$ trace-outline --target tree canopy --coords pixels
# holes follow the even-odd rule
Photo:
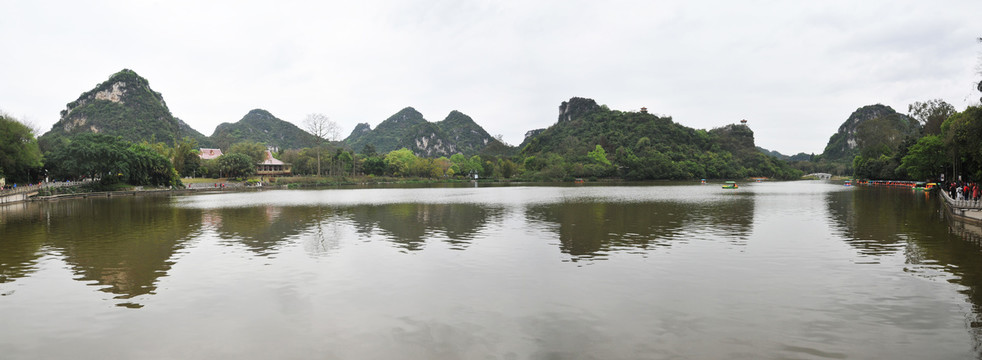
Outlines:
[[[11,182],[25,182],[37,180],[30,177],[31,173],[41,166],[41,153],[31,128],[11,117],[0,112],[0,178],[4,177]]]
[[[61,143],[46,155],[46,165],[50,170],[50,175],[58,179],[75,179],[88,178],[99,179],[104,183],[125,182],[134,185],[181,186],[180,179],[170,160],[146,144],[134,144],[119,137],[93,133],[82,133],[72,137]]]

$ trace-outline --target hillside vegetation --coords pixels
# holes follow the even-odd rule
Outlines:
[[[260,109],[254,109],[247,113],[242,119],[234,123],[223,123],[217,126],[215,131],[210,138],[212,145],[227,150],[231,145],[242,142],[257,142],[276,149],[296,149],[314,146],[318,143],[318,138],[303,130],[292,123],[279,119],[267,111]]]
[[[367,124],[359,124],[343,142],[350,148],[361,153],[368,146],[378,152],[389,152],[403,148],[408,149],[418,156],[430,157],[449,156],[459,153],[466,155],[475,155],[487,149],[493,152],[500,153],[509,151],[499,141],[490,135],[470,117],[458,111],[453,111],[442,121],[431,123],[412,107],[406,107],[380,123],[374,130]]]
[[[591,99],[575,97],[561,103],[556,122],[547,128],[530,130],[520,147],[508,146],[489,134],[468,115],[453,110],[442,121],[430,122],[412,107],[404,108],[372,128],[369,124],[359,124],[343,142],[326,141],[262,109],[251,110],[237,122],[220,124],[211,137],[204,136],[171,114],[161,94],[150,89],[148,81],[126,68],[67,104],[58,122],[38,140],[42,161],[27,148],[11,151],[26,157],[0,159],[0,168],[9,179],[37,179],[46,171],[69,178],[98,176],[100,163],[85,169],[72,164],[74,148],[85,145],[90,149],[111,148],[134,162],[116,171],[117,180],[156,184],[174,184],[168,166],[181,176],[227,174],[229,170],[216,163],[199,161],[196,147],[218,147],[230,153],[236,148],[273,149],[274,156],[292,164],[294,174],[342,176],[405,176],[439,178],[496,178],[538,181],[615,178],[633,180],[769,177],[779,179],[797,179],[804,173],[823,172],[877,179],[921,179],[945,172],[955,174],[979,167],[977,129],[979,111],[974,106],[961,113],[940,99],[911,104],[908,116],[882,104],[863,106],[854,111],[830,138],[823,154],[786,155],[756,147],[753,130],[745,124],[727,124],[708,130],[689,128],[668,117],[642,112],[613,110]],[[32,142],[15,120],[8,119],[5,132]],[[154,159],[152,177],[136,163]],[[170,164],[148,156],[147,148],[163,156]],[[101,161],[101,157],[88,157],[91,162]],[[78,139],[72,139],[85,134],[99,134]]]
[[[172,115],[161,94],[152,90],[148,81],[130,69],[125,69],[113,75],[106,81],[79,96],[77,100],[68,103],[65,110],[61,111],[61,118],[50,130],[39,138],[40,147],[44,150],[50,149],[67,138],[82,133],[96,133],[120,137],[130,142],[149,141],[161,141],[170,142],[189,137],[201,143],[207,142],[206,137]]]
[[[783,162],[759,152],[754,144],[753,131],[746,125],[731,124],[708,131],[694,129],[674,123],[671,117],[660,117],[649,113],[617,111],[598,105],[593,99],[573,98],[561,104],[557,123],[546,129],[536,132],[524,142],[525,146],[520,152],[526,167],[553,175],[566,173],[574,176],[619,177],[639,179],[741,178],[751,176],[779,178],[798,178],[801,174]],[[555,163],[560,160],[568,164],[565,168]]]

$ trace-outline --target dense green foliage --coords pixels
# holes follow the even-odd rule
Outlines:
[[[171,159],[175,169],[182,177],[195,176],[200,165],[201,161],[197,142],[193,139],[185,138],[179,142],[175,143],[172,149]]]
[[[234,144],[228,148],[227,154],[242,154],[247,156],[253,164],[257,164],[263,162],[265,158],[266,147],[256,142],[246,141]]]
[[[955,173],[967,175],[971,180],[982,181],[982,106],[970,106],[965,111],[952,115],[942,125],[942,135],[950,164]]]
[[[853,156],[851,163],[854,176],[873,180],[938,180],[943,172],[949,175],[949,179],[955,179],[959,176],[968,181],[982,181],[982,110],[977,106],[972,106],[961,112],[954,111],[954,107],[938,99],[910,104],[911,116],[899,114],[882,105],[864,107],[857,110],[830,141],[827,153],[816,158],[828,165],[829,153],[839,141],[848,136],[855,145],[850,151]],[[799,162],[794,165],[801,169],[818,166],[819,162]],[[847,128],[852,131],[840,131]]]
[[[897,171],[909,147],[916,141],[920,131],[919,124],[909,117],[901,114],[893,113],[866,120],[858,124],[855,128],[856,149],[858,153],[852,161],[856,177],[881,180],[906,178],[906,174]]]
[[[30,128],[5,114],[0,113],[0,178],[6,178],[7,182],[15,183],[32,182],[39,179],[33,175],[38,175],[37,169],[41,167],[41,154],[36,140]]]
[[[245,178],[255,174],[256,170],[256,165],[249,156],[243,153],[230,153],[228,154],[223,154],[216,159],[218,168],[220,172],[221,176],[232,178]]]
[[[914,145],[909,148],[906,156],[902,157],[900,166],[897,172],[908,176],[913,179],[927,179],[939,176],[944,170],[945,158],[944,141],[940,135],[926,135],[918,140]]]
[[[135,144],[118,137],[103,134],[81,133],[65,140],[45,155],[45,163],[51,177],[61,180],[89,178],[98,179],[105,184],[123,182],[133,185],[180,186],[180,179],[170,160],[146,144]]]
[[[61,138],[69,137],[82,133],[98,133],[120,137],[125,140],[133,142],[148,141],[152,142],[161,141],[171,142],[186,137],[190,137],[199,141],[205,141],[205,137],[171,115],[161,94],[150,89],[148,81],[131,70],[124,69],[89,91],[84,93],[76,100],[67,104],[66,109],[61,112],[61,119],[46,133],[39,140],[42,150],[46,151],[58,144]]]
[[[301,129],[292,123],[277,118],[264,109],[254,109],[245,115],[242,119],[235,123],[223,123],[217,126],[210,139],[215,146],[223,149],[227,149],[234,144],[242,142],[258,142],[279,149],[296,149],[313,146],[318,142],[317,137]]]

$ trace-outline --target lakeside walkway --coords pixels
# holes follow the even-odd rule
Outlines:
[[[0,204],[4,204],[24,201],[28,201],[32,197],[38,194],[39,190],[47,188],[56,188],[76,186],[84,184],[81,180],[74,182],[47,182],[20,186],[0,190]]]
[[[964,200],[955,200],[945,191],[939,191],[947,209],[949,209],[952,215],[961,219],[964,220],[982,224],[982,201]]]
[[[282,189],[286,186],[275,185],[259,186],[247,186],[243,183],[239,182],[228,183],[219,181],[206,183],[193,183],[184,188],[146,188],[139,186],[126,190],[83,192],[58,194],[42,196],[37,196],[41,189],[79,186],[89,182],[53,182],[31,185],[19,186],[15,189],[6,189],[0,192],[0,205],[36,201],[44,201],[77,198],[126,196],[164,194],[211,193],[250,191]]]

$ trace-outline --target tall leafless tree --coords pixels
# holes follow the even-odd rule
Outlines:
[[[317,151],[317,175],[321,177],[321,147],[324,140],[331,141],[338,141],[340,136],[340,129],[337,123],[324,114],[316,113],[312,113],[307,115],[303,122],[304,129],[318,138]]]

